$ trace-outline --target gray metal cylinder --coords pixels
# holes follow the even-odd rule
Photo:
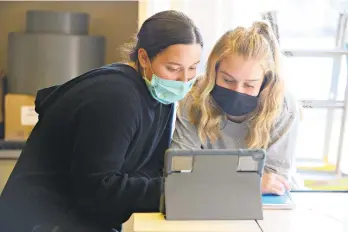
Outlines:
[[[30,33],[15,32],[9,34],[8,47],[8,91],[12,93],[35,95],[39,89],[63,83],[91,69],[104,65],[105,49],[106,43],[104,37],[100,36],[89,36]]]
[[[27,11],[26,18],[26,31],[32,33],[44,33],[75,34],[79,34],[81,35],[88,34],[89,20],[89,15],[85,13],[75,12],[69,12],[47,11],[31,10]]]

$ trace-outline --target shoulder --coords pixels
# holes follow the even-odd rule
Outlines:
[[[130,66],[125,64],[119,63],[113,63],[115,64],[106,65],[94,71],[96,72],[91,71],[91,75],[87,73],[86,78],[87,80],[88,78],[90,82],[99,83],[106,82],[113,83],[117,83],[123,86],[130,87],[132,85],[133,89],[139,85],[136,85],[143,81],[142,80],[139,73],[133,68]],[[90,76],[90,78],[87,77]]]
[[[184,99],[179,102],[177,112],[178,117],[188,120],[189,116],[189,112],[192,106],[194,100],[192,95],[190,94],[188,94]]]
[[[128,101],[126,100],[138,102],[140,99],[139,92],[134,84],[130,81],[125,78],[123,78],[124,76],[116,74],[111,74],[109,75],[103,75],[97,77],[85,86],[80,89],[79,94],[83,95],[86,100],[97,100],[95,101],[104,100],[107,102],[117,102],[121,100]]]
[[[139,96],[142,91],[139,84],[140,80],[139,75],[136,70],[129,66],[124,64],[116,64],[108,65],[101,68],[96,72],[92,74],[88,80],[82,82],[79,89],[82,94],[89,99],[110,98],[111,96],[118,97],[125,99],[129,98],[130,99],[135,100],[141,96]]]
[[[276,128],[288,128],[300,121],[301,113],[301,109],[300,105],[297,100],[293,94],[293,93],[288,90],[284,93],[284,97],[282,109],[276,120],[275,127]]]
[[[78,96],[77,108],[79,115],[87,114],[100,115],[104,114],[113,115],[119,117],[124,117],[121,115],[126,115],[138,118],[141,116],[142,108],[141,95],[136,86],[121,74],[102,74],[104,75],[97,76],[88,82],[84,83],[85,86],[80,86],[76,91],[74,95]]]
[[[198,74],[197,79],[192,88],[190,92],[183,100],[179,102],[178,107],[178,115],[182,118],[187,119],[190,117],[188,116],[190,111],[196,104],[195,103],[199,100],[195,98],[201,92],[200,85],[203,80],[204,80],[205,76],[203,75],[199,75]]]
[[[283,116],[300,117],[300,107],[301,107],[298,101],[294,95],[293,93],[288,90],[287,90],[284,95],[284,99],[283,106],[281,114]]]

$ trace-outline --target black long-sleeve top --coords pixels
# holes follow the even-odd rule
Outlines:
[[[158,211],[162,182],[163,155],[170,143],[173,115],[173,105],[162,105],[152,98],[142,77],[130,66],[122,64],[115,64],[93,70],[62,85],[44,89],[38,92],[35,104],[39,116],[39,120],[32,132],[8,181],[0,199],[0,231],[12,232],[29,231],[79,231],[112,231],[129,218],[133,212]]]

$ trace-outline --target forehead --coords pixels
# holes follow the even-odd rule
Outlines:
[[[261,62],[257,60],[251,59],[247,59],[241,56],[233,55],[229,56],[227,56],[227,57],[220,61],[219,70],[220,71],[222,71],[226,72],[237,79],[242,79],[240,80],[249,79],[256,79],[260,78],[264,75],[264,71],[261,65]]]
[[[202,48],[199,44],[179,44],[175,45],[172,45],[168,47],[160,53],[157,55],[155,59],[159,62],[171,62],[180,64],[185,65],[191,65],[199,61],[201,56],[201,52]]]

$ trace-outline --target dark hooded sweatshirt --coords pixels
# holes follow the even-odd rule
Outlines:
[[[134,212],[158,211],[162,182],[163,155],[169,145],[173,115],[173,105],[162,105],[152,98],[142,77],[130,66],[122,64],[113,64],[86,73],[60,86],[44,89],[38,92],[36,102],[36,110],[39,115],[39,120],[32,132],[7,183],[0,199],[0,232],[40,232],[53,231],[58,232],[77,231],[108,232],[118,228]]]

